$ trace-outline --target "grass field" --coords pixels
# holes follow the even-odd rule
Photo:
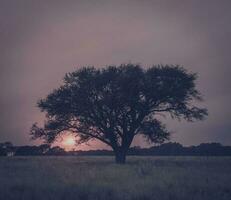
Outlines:
[[[231,157],[128,157],[128,162],[125,166],[114,164],[114,157],[91,157],[0,157],[0,199],[3,200],[98,200],[147,200],[151,199],[156,200],[174,200],[178,199],[183,200],[231,200]]]

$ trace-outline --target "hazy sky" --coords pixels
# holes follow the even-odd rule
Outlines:
[[[209,109],[209,116],[206,121],[194,123],[178,122],[167,120],[167,125],[174,133],[171,139],[185,145],[198,144],[202,142],[220,142],[226,145],[231,145],[231,110],[229,105],[231,101],[231,53],[231,11],[231,0],[169,0],[129,1],[107,0],[103,1],[53,0],[0,0],[0,88],[1,92],[0,105],[0,141],[11,141],[15,144],[33,144],[29,139],[29,129],[33,122],[45,120],[36,106],[37,100],[44,97],[53,89],[60,85],[64,74],[84,65],[94,65],[98,67],[111,64],[118,64],[130,62],[142,64],[146,66],[154,64],[179,64],[191,71],[199,73],[198,88],[202,93],[205,100],[204,104]],[[135,144],[143,144],[138,138]],[[101,147],[97,143],[94,147]]]

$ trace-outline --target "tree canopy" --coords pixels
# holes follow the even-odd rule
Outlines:
[[[42,128],[38,127],[36,123],[31,127],[31,134],[34,139],[41,138],[48,142],[52,142],[59,136],[68,131],[74,133],[79,144],[95,139],[99,140],[108,145],[114,150],[117,163],[124,163],[125,159],[126,153],[136,135],[143,135],[146,140],[155,143],[161,143],[168,139],[170,134],[158,116],[160,114],[165,115],[169,115],[173,118],[184,119],[188,121],[202,120],[208,114],[205,108],[198,107],[196,101],[202,101],[201,95],[196,88],[195,81],[198,75],[189,72],[182,67],[177,65],[159,65],[144,69],[140,65],[130,64],[123,64],[119,66],[108,66],[103,68],[87,67],[83,67],[71,73],[66,74],[62,85],[49,94],[46,98],[39,100],[38,105],[42,112],[45,112],[47,120]]]

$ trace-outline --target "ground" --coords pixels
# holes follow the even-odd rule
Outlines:
[[[81,157],[76,156],[74,157],[42,157],[0,157],[0,200],[87,200],[169,200],[219,200],[231,200],[231,157],[133,157],[128,157],[128,161],[126,165],[122,165],[114,164],[114,157],[101,157],[97,156]]]

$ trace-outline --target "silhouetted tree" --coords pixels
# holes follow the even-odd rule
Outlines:
[[[13,144],[11,142],[7,141],[8,142],[0,143],[0,147],[8,149],[6,148],[9,148],[13,147]]]
[[[75,72],[66,74],[63,85],[59,88],[55,90],[45,98],[38,102],[38,106],[41,110],[46,113],[47,121],[42,129],[35,124],[31,128],[32,139],[41,138],[48,142],[53,142],[58,136],[67,131],[75,133],[78,138],[79,144],[93,139],[97,139],[111,147],[115,153],[115,158],[117,163],[125,163],[126,154],[133,140],[134,136],[141,134],[149,141],[155,143],[161,143],[169,138],[169,133],[159,119],[158,114],[166,115],[169,114],[172,118],[185,119],[189,121],[198,120],[202,120],[207,114],[206,109],[192,105],[196,101],[202,101],[201,96],[195,87],[196,74],[187,72],[186,70],[179,66],[160,65],[151,67],[146,70],[138,65],[128,64],[117,66],[109,66],[101,69],[97,69],[93,67],[86,67],[76,70]]]
[[[36,146],[21,146],[19,147],[18,147],[15,153],[16,156],[27,156],[34,155],[32,156],[39,155],[40,155],[39,148]]]
[[[6,154],[4,147],[3,149],[0,145],[0,156],[5,156],[5,152]]]
[[[50,149],[50,144],[43,144],[39,146],[38,147],[39,153],[42,155],[47,153]]]
[[[58,146],[55,146],[51,148],[45,153],[48,155],[65,155],[65,150],[62,148]]]
[[[196,147],[196,154],[201,155],[207,155],[205,156],[214,155],[219,155],[223,153],[224,149],[220,143],[204,143],[200,144],[200,145]]]
[[[0,144],[0,156],[8,155],[6,154],[9,152],[14,152],[14,148],[12,143],[8,141],[7,142],[1,143]]]
[[[182,152],[183,146],[181,144],[177,143],[174,143],[171,142],[164,144],[158,147],[160,148],[158,148],[159,152],[160,152],[164,155],[176,155]]]

